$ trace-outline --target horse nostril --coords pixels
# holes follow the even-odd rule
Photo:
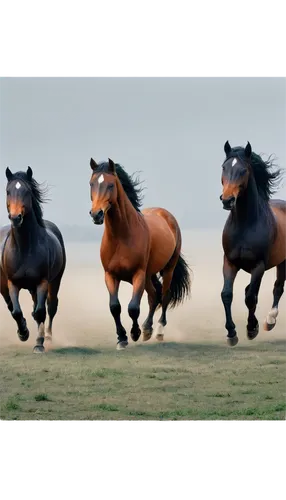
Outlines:
[[[20,213],[17,217],[17,221],[20,221],[22,219],[22,215]]]

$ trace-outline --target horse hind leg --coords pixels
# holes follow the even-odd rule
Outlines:
[[[167,309],[172,299],[172,294],[171,287],[172,281],[174,274],[175,269],[178,263],[180,257],[181,243],[179,239],[173,255],[168,263],[161,273],[162,275],[162,312],[157,325],[155,335],[156,340],[160,342],[164,340],[164,329],[167,324],[167,317],[166,315]]]
[[[57,312],[59,300],[58,299],[58,293],[60,285],[61,280],[61,276],[52,282],[48,284],[47,306],[48,313],[49,319],[48,326],[46,330],[45,336],[45,340],[49,342],[52,342],[52,330],[53,320]]]
[[[273,302],[272,307],[267,316],[264,322],[264,331],[270,331],[274,328],[276,324],[276,320],[279,312],[278,307],[280,299],[283,294],[284,290],[284,284],[286,276],[286,260],[277,266],[276,280],[274,285],[273,294]]]
[[[162,299],[162,286],[159,280],[156,275],[146,278],[145,290],[146,290],[148,296],[149,310],[148,316],[142,326],[143,332],[143,341],[147,341],[151,338],[153,331],[153,318],[156,310]]]
[[[189,266],[181,254],[181,237],[179,233],[176,247],[170,260],[161,273],[163,278],[162,295],[162,313],[158,323],[156,334],[156,339],[161,342],[164,338],[164,329],[167,323],[166,314],[168,306],[174,307],[183,302],[186,297],[190,294],[191,288],[191,282]]]
[[[164,341],[164,329],[167,324],[167,320],[166,313],[171,300],[171,285],[174,269],[176,264],[171,267],[166,268],[162,273],[163,280],[162,291],[162,312],[157,325],[155,333],[155,337],[157,341]]]

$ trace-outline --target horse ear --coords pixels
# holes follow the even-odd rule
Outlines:
[[[246,148],[245,146],[244,154],[245,152],[245,157],[249,159],[251,156],[252,152],[252,148],[250,143],[248,141]]]
[[[29,181],[31,181],[33,174],[33,172],[30,166],[29,166],[26,173],[28,180]]]
[[[10,169],[9,168],[8,166],[6,169],[6,177],[9,182],[12,178],[13,176],[13,175]]]
[[[109,157],[108,159],[109,165],[109,171],[110,173],[115,174],[116,172],[116,168],[114,163],[113,160],[112,161]]]
[[[98,167],[97,163],[95,162],[93,158],[91,158],[90,161],[90,166],[93,171],[95,171]]]
[[[231,147],[228,141],[227,140],[224,146],[224,150],[227,157],[230,153],[232,148]]]

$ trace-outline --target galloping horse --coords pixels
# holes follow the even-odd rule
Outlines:
[[[21,341],[26,341],[29,336],[29,331],[19,303],[19,290],[28,289],[32,296],[34,306],[32,315],[38,326],[38,335],[33,352],[39,353],[44,352],[44,339],[52,340],[52,323],[58,307],[58,293],[66,262],[65,248],[62,236],[56,225],[51,222],[43,220],[41,204],[44,200],[44,192],[33,178],[32,168],[28,167],[27,172],[18,172],[13,175],[9,168],[6,169],[7,185],[7,206],[8,214],[11,224],[1,229],[0,236],[0,249],[1,293],[18,327],[18,335]],[[49,322],[46,337],[44,325],[46,317],[46,299],[48,308]]]
[[[247,336],[249,340],[255,339],[259,331],[259,325],[255,314],[261,281],[265,271],[276,266],[277,270],[277,278],[274,285],[272,307],[264,323],[264,329],[268,331],[275,327],[278,310],[278,304],[283,293],[286,270],[286,202],[281,200],[270,200],[270,196],[274,193],[282,174],[280,169],[273,170],[274,165],[272,160],[263,161],[261,157],[253,152],[249,141],[245,148],[239,147],[231,148],[227,140],[224,147],[226,158],[222,166],[222,177],[223,193],[221,197],[223,208],[231,212],[224,227],[222,239],[224,254],[223,274],[224,278],[224,285],[221,295],[225,310],[226,318],[227,339],[230,346],[235,346],[238,340],[231,312],[231,305],[233,297],[233,285],[237,272],[241,269],[251,274],[251,280],[245,291],[245,303],[249,311],[247,326]]]
[[[173,215],[163,208],[151,208],[140,211],[141,202],[139,182],[128,175],[122,167],[111,160],[97,164],[91,157],[90,165],[92,170],[90,183],[92,207],[90,214],[95,224],[102,224],[105,220],[105,228],[101,245],[101,259],[105,273],[105,280],[110,296],[110,310],[116,325],[118,341],[116,349],[124,349],[128,344],[128,338],[120,320],[121,308],[118,298],[119,285],[121,280],[131,283],[133,287],[133,295],[128,307],[128,312],[133,322],[131,333],[131,337],[135,342],[139,339],[141,332],[138,322],[141,298],[145,289],[148,295],[149,309],[149,314],[143,325],[143,340],[147,342],[151,338],[153,330],[153,316],[158,306],[162,305],[162,313],[159,320],[156,338],[160,341],[164,338],[163,329],[167,323],[166,312],[168,306],[174,307],[183,301],[190,291],[190,276],[188,266],[181,254],[181,233],[177,222]],[[158,277],[159,272],[162,277],[162,285]]]

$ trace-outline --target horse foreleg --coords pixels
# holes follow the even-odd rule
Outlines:
[[[233,298],[233,287],[234,281],[238,271],[238,268],[231,264],[228,260],[224,254],[223,270],[224,284],[223,289],[221,293],[221,298],[224,306],[226,319],[225,327],[228,331],[227,338],[228,343],[230,346],[234,346],[238,343],[238,339],[237,334],[235,329],[235,325],[232,318],[231,307],[232,302]]]
[[[38,326],[38,335],[36,340],[36,344],[33,350],[34,353],[41,353],[45,351],[44,344],[45,329],[44,325],[46,317],[46,302],[48,290],[48,283],[45,279],[37,288],[36,293],[37,300],[37,304],[33,314],[33,316]]]
[[[122,325],[120,316],[121,314],[121,306],[118,298],[118,294],[120,282],[111,275],[110,273],[106,272],[105,275],[105,281],[110,297],[110,301],[109,303],[110,307],[110,311],[113,317],[115,322],[118,340],[117,347],[118,350],[126,348],[128,344],[128,339],[126,333],[126,331]]]
[[[269,312],[264,323],[264,330],[269,331],[273,329],[276,323],[276,319],[278,315],[278,306],[280,299],[283,294],[284,290],[284,284],[286,276],[286,260],[277,266],[277,270],[276,279],[274,286],[273,293],[273,301],[272,308]]]
[[[133,322],[131,332],[131,336],[132,340],[136,342],[139,338],[141,334],[141,331],[138,323],[138,319],[140,314],[140,304],[143,293],[145,288],[146,274],[144,270],[139,270],[134,274],[132,282],[133,288],[133,292],[131,300],[128,306],[128,312]]]
[[[253,340],[257,336],[259,332],[259,324],[255,314],[258,299],[258,295],[261,283],[261,281],[265,271],[265,266],[264,262],[260,262],[251,272],[251,279],[250,284],[246,287],[245,294],[245,303],[249,311],[248,317],[247,328],[247,336],[249,340]]]
[[[149,309],[149,313],[145,321],[142,326],[143,330],[143,341],[147,341],[151,338],[153,331],[153,318],[156,310],[161,301],[162,289],[161,284],[156,276],[146,277],[145,289],[147,293],[148,297]]]
[[[12,282],[8,280],[7,287],[8,285],[8,294],[5,299],[9,309],[11,312],[12,316],[16,322],[18,327],[18,336],[21,341],[26,341],[29,337],[29,331],[27,327],[26,320],[23,315],[19,302],[19,288],[15,286]],[[8,297],[9,294],[9,299]]]

